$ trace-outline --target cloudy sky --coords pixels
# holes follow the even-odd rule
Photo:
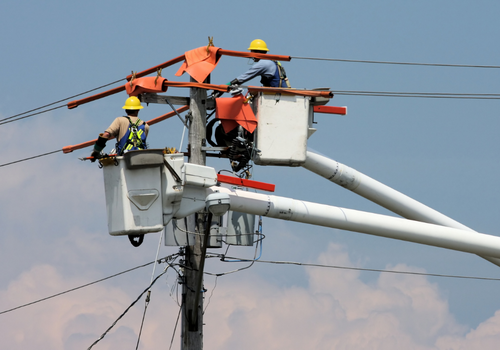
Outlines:
[[[348,116],[316,115],[317,131],[307,146],[384,183],[482,233],[499,235],[499,103],[497,99],[389,97],[375,95],[380,92],[499,94],[499,69],[385,64],[303,59],[308,58],[494,66],[500,63],[498,44],[500,4],[494,1],[329,1],[177,2],[141,1],[30,2],[3,0],[0,16],[0,46],[2,50],[0,120],[105,85],[207,44],[209,35],[223,49],[245,51],[253,38],[266,40],[271,53],[296,57],[284,65],[294,88],[328,87],[337,91],[369,91],[370,96],[336,94],[330,105],[348,106]],[[385,273],[271,263],[276,261],[448,275],[500,278],[500,268],[476,256],[356,233],[264,218],[262,261],[240,272],[205,278],[206,298],[204,341],[205,349],[496,349],[500,340],[500,281]],[[111,237],[108,232],[101,170],[94,164],[77,160],[90,154],[90,148],[67,154],[57,153],[0,168],[1,221],[0,250],[0,313],[155,260],[160,234],[149,234],[140,248],[133,248],[126,237]],[[87,349],[148,286],[154,268],[150,266],[30,306],[0,314],[0,347],[7,349]],[[65,107],[0,126],[5,146],[0,165],[60,149],[95,138],[121,113],[125,92],[69,110]],[[276,195],[389,215],[388,211],[301,168],[254,167],[254,179],[276,184]],[[179,309],[175,270],[171,269],[154,285],[139,349],[169,348]],[[137,341],[144,303],[142,298],[94,349],[134,349]],[[179,147],[182,131],[180,120],[174,118],[150,128],[150,147]],[[223,57],[211,77],[214,84],[225,84],[249,68],[247,59]],[[208,260],[206,270],[216,275],[245,267],[244,263],[221,262],[215,258]],[[149,106],[140,113],[146,121],[170,111],[166,106]],[[230,247],[228,256],[253,257],[252,248]],[[174,77],[179,64],[161,72],[168,80],[187,81],[189,76]],[[179,248],[161,246],[160,256],[175,254]],[[170,95],[187,96],[189,90],[169,89]],[[225,162],[208,160],[218,170],[229,167]],[[178,349],[180,329],[176,329],[172,349]],[[165,264],[156,267],[156,275],[165,269]]]

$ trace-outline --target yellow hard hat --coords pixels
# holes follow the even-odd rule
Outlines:
[[[252,50],[267,51],[265,52],[269,51],[266,44],[263,40],[259,39],[256,39],[252,41],[248,50]]]
[[[128,98],[127,99],[124,106],[122,108],[126,110],[138,110],[143,108],[139,99],[135,96],[132,96]]]

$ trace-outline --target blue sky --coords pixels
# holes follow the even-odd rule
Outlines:
[[[500,51],[497,44],[499,4],[493,1],[376,1],[268,1],[166,2],[148,1],[24,2],[5,0],[0,15],[0,45],[2,49],[0,119],[107,84],[207,44],[207,36],[213,36],[215,46],[244,52],[253,38],[265,39],[271,52],[297,58],[283,64],[294,88],[328,87],[334,90],[499,94],[499,69],[411,66],[308,60],[297,57],[498,66]],[[313,344],[317,349],[366,348],[363,338],[376,349],[453,349],[494,348],[500,337],[500,282],[339,271],[255,263],[250,269],[217,278],[206,276],[206,288],[213,293],[206,313],[205,348],[244,349],[250,334],[260,335],[253,342],[271,349]],[[366,174],[483,233],[498,235],[499,215],[498,100],[413,98],[335,95],[329,105],[348,106],[348,116],[316,115],[318,132],[310,138],[308,147]],[[126,238],[108,236],[101,169],[77,158],[89,155],[90,148],[64,155],[60,153],[1,168],[1,224],[0,311],[50,295],[153,260],[159,235],[149,234],[140,248],[133,248]],[[264,220],[264,259],[414,271],[453,275],[500,277],[500,268],[474,255],[353,233],[269,219]],[[148,284],[152,272],[149,267],[76,292],[0,316],[2,347],[13,349],[33,348],[75,349],[89,346]],[[0,165],[96,138],[118,114],[126,97],[124,92],[71,110],[64,108],[1,126],[6,147]],[[301,168],[254,167],[255,179],[276,184],[276,195],[391,215],[384,209]],[[155,286],[142,340],[144,349],[170,342],[178,307],[170,294],[176,275],[172,272]],[[142,310],[141,301],[110,336],[97,349],[112,349],[135,344]],[[178,147],[183,125],[174,118],[153,127],[148,140],[152,147]],[[212,75],[212,83],[225,84],[250,67],[246,59],[223,57]],[[149,105],[140,115],[147,120],[168,112],[170,108]],[[235,264],[208,261],[207,269],[212,272],[233,271]],[[188,76],[174,77],[179,65],[164,70],[162,75],[169,80],[187,81]],[[232,255],[252,256],[251,249],[231,248]],[[188,96],[188,89],[169,89],[171,95]],[[217,170],[229,166],[225,162],[208,160]],[[161,247],[163,256],[177,252],[177,248]],[[173,346],[178,348],[178,332]]]

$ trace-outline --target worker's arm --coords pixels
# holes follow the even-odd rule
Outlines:
[[[104,133],[99,134],[98,138],[94,146],[93,150],[90,156],[95,158],[91,161],[95,161],[101,157],[101,152],[104,148],[106,146],[106,142],[111,138],[113,138],[113,137],[108,131],[102,132]]]
[[[270,71],[273,67],[275,70],[275,64],[271,61],[260,60],[260,61],[254,63],[250,69],[246,72],[236,78],[238,82],[238,84],[241,84],[254,78],[258,76],[269,74],[273,75],[275,71],[271,72]],[[233,83],[234,79],[233,81],[230,83]]]

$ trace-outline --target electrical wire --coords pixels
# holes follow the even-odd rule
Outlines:
[[[141,298],[155,283],[158,279],[166,273],[169,267],[168,265],[163,272],[157,276],[149,286],[128,306],[125,310],[111,325],[95,342],[91,344],[89,348],[86,350],[89,350],[106,336],[108,332],[112,329],[125,314],[138,302]]]
[[[182,308],[182,306],[179,306],[179,310],[176,321],[173,332],[169,348],[169,350],[171,350],[173,344],[176,331],[177,327],[178,327],[178,323],[180,316]]]
[[[370,91],[338,90],[330,90],[333,94],[340,95],[369,96],[372,97],[394,97],[417,98],[451,99],[464,99],[487,100],[500,100],[500,94],[484,93],[485,94],[467,93],[450,93],[428,92],[398,92],[376,91]],[[6,166],[28,160],[44,156],[61,151],[61,150],[51,152],[47,153],[0,165],[0,167]],[[185,128],[183,131],[180,148],[181,149],[183,143]],[[229,172],[235,175],[234,172]],[[1,126],[4,123],[0,123]]]
[[[244,259],[234,258],[230,257],[230,260],[226,260],[226,254],[207,254],[206,257],[209,258],[218,257],[223,262],[250,262],[250,264],[244,267],[230,271],[225,272],[221,273],[216,273],[204,272],[205,274],[217,277],[234,273],[242,271],[248,269],[253,266],[254,263],[259,260],[262,253],[262,242],[263,238],[258,239],[254,254],[254,258],[252,260],[248,259]],[[260,241],[260,254],[257,259],[257,254],[259,243]],[[265,236],[261,234],[262,237],[266,237]],[[254,233],[257,234],[259,233]],[[227,254],[227,249],[226,252]]]
[[[106,84],[78,94],[62,99],[45,105],[29,110],[6,118],[0,119],[0,125],[5,124],[4,121],[9,120],[28,113],[39,110],[40,109],[48,107],[58,103],[63,102],[68,100],[100,89],[117,83],[125,79],[121,79],[110,83]],[[37,113],[35,113],[25,117],[12,120],[13,121],[21,119],[38,114],[39,114],[52,110],[66,106],[67,105],[63,105],[54,108]]]
[[[426,273],[408,271],[390,270],[376,269],[353,267],[330,265],[307,263],[288,261],[277,261],[255,260],[249,260],[241,259],[234,257],[228,257],[231,259],[238,259],[242,261],[264,263],[270,264],[287,265],[294,265],[310,267],[316,267],[337,269],[352,270],[369,272],[386,273],[398,274],[413,275],[444,278],[467,279],[475,280],[496,281],[500,281],[500,278],[471,276],[455,275],[444,274]],[[212,257],[217,257],[215,256],[209,256]]]
[[[42,111],[25,116],[14,119],[9,120],[0,122],[0,125],[2,125],[13,122],[30,117],[36,115],[40,114],[54,110],[61,108],[66,106],[67,105],[62,105],[57,107],[56,107]],[[14,117],[10,117],[8,118],[2,120],[4,120],[9,119]]]
[[[219,276],[215,276],[215,278],[214,287],[213,287],[210,295],[208,299],[207,304],[204,309],[203,312],[204,315],[209,305],[214,292],[216,287],[217,287],[217,281]]]
[[[227,257],[227,258],[236,260],[239,262],[255,262],[271,264],[286,265],[294,265],[312,267],[330,268],[371,272],[415,275],[433,277],[463,279],[493,281],[500,281],[500,278],[469,276],[429,273],[425,273],[406,271],[391,270],[375,269],[329,265],[307,263],[288,261],[272,261],[248,259],[233,257]],[[0,311],[0,315],[4,314],[29,306],[72,292],[104,281],[149,265],[150,265],[156,262],[154,261],[141,265],[135,267],[109,276],[80,286],[40,299],[6,310]],[[222,254],[207,254],[207,258],[221,258]],[[227,273],[217,274],[204,272],[209,275],[221,276]],[[167,262],[175,271],[175,267],[166,261]],[[228,260],[222,260],[225,262],[232,262]],[[163,258],[158,261],[162,262]],[[180,273],[176,270],[178,274]]]
[[[2,167],[18,163],[29,160],[42,157],[48,155],[59,152],[62,152],[62,150],[57,150],[55,151],[54,151],[42,154],[39,155],[26,158],[11,162],[2,164],[1,163],[0,167]]]
[[[469,68],[479,68],[498,69],[500,66],[494,65],[478,65],[456,64],[430,63],[407,62],[387,61],[365,60],[344,59],[330,58],[311,57],[289,56],[293,59],[312,60],[332,61],[337,62],[360,63],[380,64],[397,65],[431,66],[438,67],[446,67]],[[120,79],[115,81],[89,90],[51,103],[26,111],[6,118],[0,119],[0,125],[19,120],[66,106],[67,105],[63,105],[26,116],[21,118],[13,119],[25,114],[39,110],[53,105],[100,89],[118,83],[125,79]]]
[[[138,350],[142,333],[146,312],[150,301],[151,289],[149,289],[145,301],[145,306],[142,318],[139,332],[135,349]]]
[[[141,268],[145,267],[156,262],[154,261],[141,265],[135,267],[115,274],[83,285],[49,296],[32,302],[28,303],[6,310],[0,312],[0,315],[14,311],[28,306],[36,304],[40,302],[48,300],[68,293],[96,284],[104,281],[135,270]]]
[[[494,93],[454,93],[432,92],[390,92],[384,91],[342,90],[327,90],[334,94],[341,95],[375,96],[388,97],[402,97],[425,98],[457,99],[495,100],[500,99],[500,94]],[[250,88],[250,86],[246,85],[240,85],[241,88]]]
[[[356,91],[330,90],[333,94],[340,95],[370,96],[383,97],[391,97],[422,98],[455,99],[465,99],[488,100],[496,100],[500,99],[500,94],[491,94],[487,93],[483,94],[467,93],[447,93],[425,92],[396,92],[374,91]]]
[[[468,68],[483,68],[496,69],[500,68],[500,66],[492,65],[477,65],[455,64],[429,63],[406,62],[386,61],[365,60],[343,59],[327,58],[311,57],[307,57],[289,56],[293,59],[316,60],[341,62],[356,63],[384,64],[393,65],[405,65],[426,66],[445,67]]]
[[[330,90],[333,94],[354,95],[384,96],[397,97],[406,97],[429,98],[458,99],[477,99],[481,100],[488,99],[500,99],[500,94],[492,93],[453,93],[431,92],[398,92],[376,91],[354,91]]]
[[[151,289],[149,289],[145,301],[145,305],[141,322],[140,328],[136,345],[136,350],[139,348],[140,341],[142,333],[145,318],[147,310],[148,307],[151,299]],[[150,283],[152,283],[154,278],[156,267],[158,263],[158,258],[162,240],[164,234],[160,233],[160,238],[158,244],[157,251],[155,257],[155,262],[153,266],[153,271],[151,277]]]

